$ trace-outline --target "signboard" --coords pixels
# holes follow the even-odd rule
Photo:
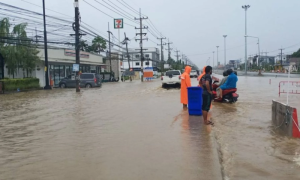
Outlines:
[[[164,64],[164,69],[169,69],[170,67],[170,65],[168,64]]]
[[[123,19],[114,19],[114,29],[123,29],[124,28],[124,24]]]
[[[79,70],[79,64],[73,64],[73,71],[78,72]]]
[[[73,50],[65,50],[65,56],[71,56],[76,57],[76,52]],[[88,60],[89,56],[89,53],[84,52],[80,52],[80,57],[83,58],[87,58]]]
[[[144,68],[143,73],[145,79],[146,77],[146,80],[150,80],[153,79],[153,68],[151,67],[148,67]]]

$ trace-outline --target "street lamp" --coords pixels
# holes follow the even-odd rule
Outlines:
[[[210,65],[210,57],[209,57],[206,62],[207,65]]]
[[[219,46],[215,46],[217,47],[217,67],[219,65],[218,56],[218,50]]]
[[[258,44],[257,42],[258,46],[258,54],[257,65],[257,67],[259,62],[260,56],[260,42],[259,37],[250,36],[246,36],[246,38],[249,37],[258,39]]]
[[[244,9],[245,9],[245,75],[247,75],[247,11],[250,7],[250,5],[245,5],[241,7]]]
[[[226,39],[227,35],[223,35],[224,39],[224,64],[225,62],[224,66],[226,70]]]
[[[214,66],[214,54],[215,52],[213,50],[213,68]]]

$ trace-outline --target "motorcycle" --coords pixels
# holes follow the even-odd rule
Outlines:
[[[213,94],[214,102],[221,102],[219,103],[224,102],[234,103],[239,100],[238,99],[239,95],[235,92],[237,92],[237,88],[223,90],[222,93],[222,98],[217,98],[217,92],[216,90],[219,86],[215,83],[218,83],[218,81],[214,81],[212,87],[213,85]]]

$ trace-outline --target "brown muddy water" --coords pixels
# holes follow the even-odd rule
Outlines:
[[[116,180],[123,179],[127,180],[154,179],[160,180],[173,179],[177,180],[187,179],[191,180],[202,179],[208,180],[223,179],[300,179],[300,140],[280,136],[274,129],[271,122],[271,99],[278,99],[278,79],[273,78],[270,86],[269,78],[249,77],[240,77],[238,85],[240,98],[235,105],[214,103],[212,112],[215,128],[203,125],[201,117],[188,116],[187,111],[183,110],[180,101],[180,89],[160,89],[160,80],[142,83],[136,81],[132,82],[104,84],[102,89],[83,89],[80,94],[76,94],[74,89],[57,89],[50,91],[37,91],[0,96],[0,179],[87,179]],[[290,95],[291,104],[300,108],[300,95]],[[284,94],[279,100],[285,102]],[[193,85],[198,84],[193,78]]]

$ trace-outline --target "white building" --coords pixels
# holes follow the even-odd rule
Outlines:
[[[122,69],[125,70],[129,69],[129,67],[135,71],[140,71],[141,67],[153,67],[154,72],[155,71],[159,71],[157,70],[161,68],[159,67],[160,57],[160,51],[158,48],[152,47],[147,47],[143,49],[148,49],[143,51],[144,58],[144,62],[142,66],[141,61],[141,54],[139,48],[132,49],[128,49],[129,58],[130,66],[127,59],[127,53],[125,52],[123,52],[123,58]]]
[[[60,80],[69,75],[73,74],[73,64],[75,64],[75,51],[66,49],[56,48],[48,49],[49,78],[54,81],[54,86],[57,86]],[[100,55],[84,52],[80,52],[80,68],[81,72],[86,73],[84,72],[97,73],[104,72],[104,69],[107,65],[103,63],[103,57]],[[37,64],[35,70],[28,77],[35,77],[40,79],[40,86],[43,87],[45,86],[45,60],[44,49],[39,49],[39,56],[41,61]],[[14,78],[21,78],[26,77],[24,72],[21,68],[14,76]],[[13,75],[8,75],[7,71],[7,67],[5,67],[5,59],[4,62],[4,77],[13,78]]]

